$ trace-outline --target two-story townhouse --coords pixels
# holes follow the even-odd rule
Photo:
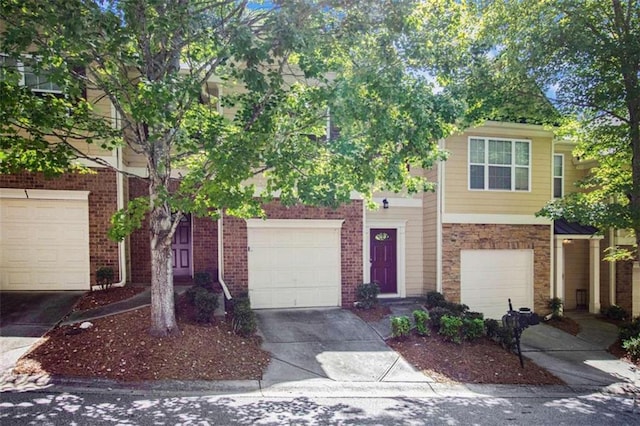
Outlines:
[[[174,278],[189,281],[195,272],[207,271],[215,275],[231,295],[248,292],[255,308],[346,306],[353,304],[358,283],[374,281],[380,284],[382,297],[411,297],[434,289],[496,319],[506,311],[509,297],[516,307],[529,306],[546,313],[549,297],[561,296],[569,309],[585,305],[595,313],[602,303],[622,303],[631,293],[629,265],[601,264],[603,246],[620,234],[607,234],[604,244],[593,229],[539,218],[534,215],[551,198],[573,190],[573,182],[588,173],[587,166],[573,160],[570,145],[555,141],[552,132],[538,125],[489,122],[440,142],[450,158],[432,170],[418,171],[437,183],[436,192],[406,196],[390,193],[376,194],[377,210],[369,211],[356,193],[351,202],[335,210],[302,206],[285,207],[276,201],[265,206],[267,219],[244,220],[226,216],[216,222],[207,218],[185,217],[174,238]],[[124,148],[108,152],[82,143],[78,147],[127,172],[122,174],[92,163],[93,174],[67,174],[51,180],[37,174],[0,175],[0,290],[89,289],[98,267],[113,267],[121,283],[150,283],[150,236],[144,226],[119,245],[106,238],[110,216],[129,200],[147,193],[145,163],[133,152]],[[115,112],[100,94],[88,89],[87,95],[100,113],[116,119]],[[220,82],[213,80],[207,88],[214,97],[223,94]]]

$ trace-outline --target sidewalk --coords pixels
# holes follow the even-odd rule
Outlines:
[[[613,356],[607,351],[608,347],[617,340],[618,330],[615,325],[599,320],[592,314],[581,312],[567,312],[567,316],[573,319],[580,325],[581,331],[576,337],[548,325],[542,324],[527,328],[523,333],[521,343],[523,354],[539,365],[548,370],[571,386],[609,386],[626,387],[640,395],[640,372],[638,368]]]

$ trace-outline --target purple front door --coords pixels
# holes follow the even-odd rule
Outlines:
[[[370,272],[371,282],[375,282],[379,285],[381,293],[397,293],[397,268],[396,245],[397,229],[370,229],[370,260],[371,268]]]
[[[177,228],[172,241],[173,267],[173,273],[174,277],[183,277],[191,275],[191,218],[187,216],[181,219],[181,221]]]

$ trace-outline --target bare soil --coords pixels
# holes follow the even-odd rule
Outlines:
[[[192,321],[194,316],[189,304],[179,299],[178,318],[180,333],[173,337],[157,338],[149,335],[150,311],[148,307],[92,321],[93,325],[90,329],[82,330],[76,325],[58,327],[49,332],[36,347],[18,361],[15,372],[19,374],[48,374],[54,376],[104,378],[125,381],[160,380],[164,379],[185,380],[209,380],[260,379],[270,359],[269,353],[260,349],[260,339],[256,336],[244,337],[234,334],[228,320],[219,318],[212,324],[197,324]],[[87,308],[101,306],[105,300],[117,301],[116,293],[123,298],[129,297],[124,290],[112,289],[106,292],[90,292],[75,306]]]

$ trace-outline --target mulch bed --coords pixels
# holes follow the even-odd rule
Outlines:
[[[145,287],[123,286],[125,287],[112,287],[106,290],[96,289],[85,293],[74,306],[74,311],[81,311],[103,306],[130,298],[148,289]]]
[[[513,384],[552,385],[565,384],[559,378],[525,358],[524,368],[520,367],[518,356],[505,350],[495,342],[487,338],[481,338],[475,341],[458,344],[447,341],[437,333],[432,331],[430,336],[423,337],[413,334],[405,339],[391,339],[387,341],[388,345],[398,352],[409,362],[425,374],[434,378],[437,382],[452,383],[458,382],[484,384]]]
[[[179,300],[178,321],[180,331],[179,335],[162,338],[152,337],[148,332],[150,325],[150,307],[144,307],[137,310],[92,321],[94,327],[82,331],[76,325],[58,327],[49,332],[34,349],[18,361],[15,372],[19,374],[45,374],[72,377],[103,378],[125,381],[160,380],[164,379],[185,380],[219,380],[260,379],[270,360],[270,354],[260,349],[260,338],[256,336],[244,337],[234,334],[228,320],[217,318],[213,324],[196,324],[191,321],[193,313]]]
[[[553,318],[548,321],[543,322],[546,324],[554,327],[575,336],[580,332],[580,327],[578,323],[574,320],[568,317],[559,317],[557,318]]]
[[[374,307],[370,309],[351,308],[350,310],[359,317],[366,322],[375,322],[379,321],[385,317],[386,315],[390,315],[392,313],[390,308],[385,305],[379,304]]]

